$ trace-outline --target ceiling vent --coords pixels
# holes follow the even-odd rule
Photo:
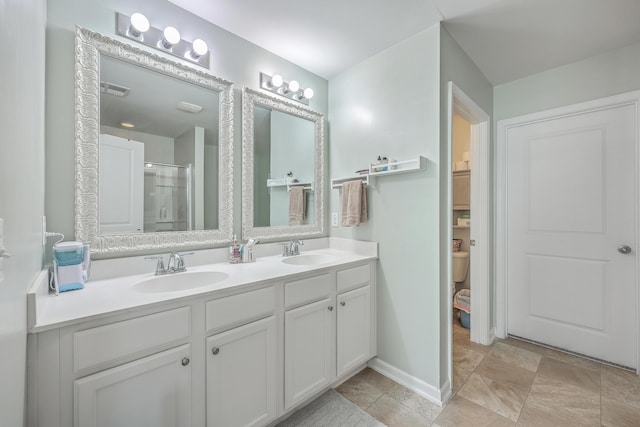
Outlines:
[[[130,92],[130,88],[126,88],[126,87],[104,81],[100,83],[101,92],[104,93],[119,97],[127,97]]]
[[[176,107],[179,110],[191,113],[198,113],[203,110],[203,107],[199,105],[194,104],[182,101],[177,104]]]

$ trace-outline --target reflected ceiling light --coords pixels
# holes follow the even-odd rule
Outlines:
[[[152,168],[153,166],[153,164],[151,163],[146,163],[145,166],[147,168]]]
[[[287,98],[297,101],[306,105],[309,105],[309,100],[314,96],[314,92],[312,88],[301,89],[298,81],[294,80],[287,82],[279,74],[275,74],[272,76],[265,73],[260,73],[260,88]]]
[[[134,37],[138,38],[144,33],[150,29],[150,25],[148,20],[144,14],[140,13],[133,13],[130,19],[129,34]]]
[[[191,113],[198,113],[203,110],[203,107],[199,105],[183,101],[180,101],[176,106],[177,109],[183,111]]]
[[[169,50],[175,45],[179,43],[181,39],[179,31],[175,27],[167,26],[163,32],[162,47]]]
[[[148,20],[142,13],[134,13],[131,17],[117,12],[116,17],[116,24],[117,34],[137,41],[150,47],[158,49],[194,63],[209,69],[210,65],[210,58],[209,49],[206,42],[200,38],[196,39],[192,42],[182,39],[179,30],[172,26],[168,26],[161,30],[150,25]]]
[[[130,128],[135,128],[135,125],[133,123],[127,122],[121,122],[120,124],[122,127],[132,129]]]

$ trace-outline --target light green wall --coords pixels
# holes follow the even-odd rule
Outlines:
[[[329,83],[330,152],[331,178],[353,175],[354,171],[365,168],[381,154],[401,160],[423,155],[428,159],[426,171],[378,178],[376,187],[367,191],[369,221],[356,228],[330,228],[332,236],[379,242],[378,287],[378,358],[413,376],[432,385],[439,385],[439,338],[440,334],[439,297],[439,171],[439,24],[372,57],[331,79]],[[339,190],[330,190],[330,212],[340,212]]]
[[[26,292],[42,268],[42,216],[44,212],[44,101],[45,31],[46,5],[44,0],[25,0],[19,1],[0,2],[0,36],[4,41],[0,46],[0,94],[0,125],[2,132],[0,163],[0,218],[4,219],[4,246],[13,256],[1,261],[4,278],[0,283],[0,425],[8,427],[20,427],[24,425],[25,403],[27,321]]]
[[[295,78],[305,87],[313,87],[315,95],[310,104],[310,108],[327,115],[327,81],[251,43],[205,21],[179,8],[166,0],[84,0],[56,0],[49,2],[47,29],[46,97],[46,211],[51,229],[62,232],[71,239],[74,234],[74,49],[75,26],[79,25],[129,43],[136,43],[115,35],[115,11],[129,15],[137,11],[145,13],[152,25],[159,27],[172,25],[179,29],[184,39],[190,40],[200,37],[207,41],[211,50],[211,73],[234,83],[235,110],[234,117],[234,233],[241,236],[241,87],[246,86],[257,89],[260,71],[272,74],[278,72],[287,79]],[[149,49],[141,45],[136,44],[138,48]]]
[[[486,113],[490,115],[493,110],[493,87],[478,68],[452,37],[443,25],[441,31],[440,54],[441,63],[440,74],[440,141],[441,147],[440,164],[444,166],[440,169],[440,238],[441,243],[439,255],[441,270],[445,271],[450,268],[449,251],[452,236],[450,218],[451,220],[451,149],[448,142],[449,125],[448,120],[448,82],[452,81]],[[445,278],[444,272],[441,277],[441,287],[440,302],[441,306],[440,351],[441,360],[440,367],[441,378],[443,382],[448,376],[448,347],[451,334],[450,300],[446,291],[450,285]],[[493,250],[490,244],[489,251],[493,254]]]
[[[567,105],[640,89],[640,44],[636,44],[612,51],[508,83],[496,86],[494,90],[494,115],[495,121],[502,119]]]

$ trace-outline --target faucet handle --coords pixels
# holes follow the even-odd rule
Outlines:
[[[176,262],[175,271],[180,272],[186,271],[186,268],[184,262],[184,257],[187,256],[194,255],[194,252],[182,253],[175,252],[174,255]]]
[[[284,246],[283,247],[283,251],[282,256],[285,257],[290,256],[290,243],[288,242],[281,242],[277,244]]]
[[[163,257],[162,255],[157,255],[159,256],[145,256],[146,261],[147,260],[157,260],[155,275],[162,275],[167,273],[167,270],[165,269]]]

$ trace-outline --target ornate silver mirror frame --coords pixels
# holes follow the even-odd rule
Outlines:
[[[242,148],[242,235],[244,239],[253,238],[259,238],[264,241],[285,240],[299,238],[322,237],[325,232],[325,200],[324,196],[325,182],[325,130],[324,115],[295,103],[279,99],[266,94],[244,87],[243,92],[243,125]],[[281,112],[313,122],[314,126],[314,207],[315,215],[314,224],[260,227],[254,226],[254,109],[256,105]]]
[[[83,28],[76,28],[75,100],[75,238],[91,244],[92,254],[112,256],[124,256],[146,251],[165,249],[180,249],[209,247],[231,241],[233,230],[233,100],[232,83],[182,64],[159,56]],[[106,55],[160,73],[219,92],[219,115],[218,230],[207,230],[110,235],[99,235],[99,165],[100,101],[100,55]]]

